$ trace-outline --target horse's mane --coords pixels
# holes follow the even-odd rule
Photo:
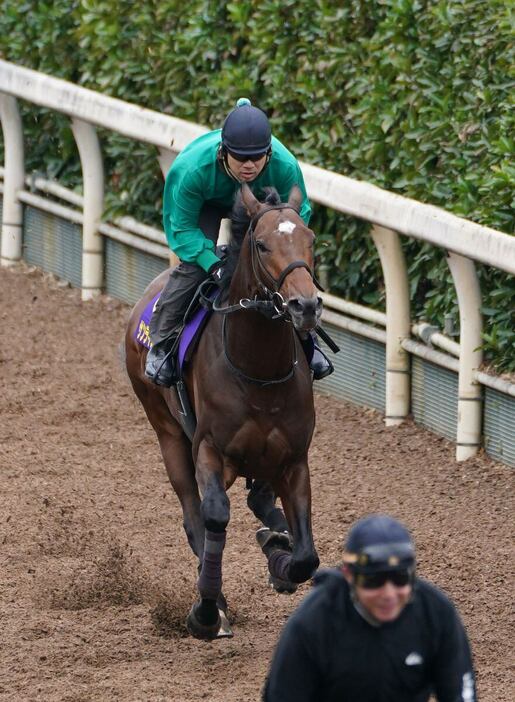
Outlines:
[[[250,223],[250,219],[245,206],[242,201],[241,190],[239,190],[236,196],[234,204],[230,214],[231,228],[231,240],[228,249],[227,258],[227,262],[224,268],[224,275],[231,277],[234,272],[239,256],[242,244]],[[262,202],[273,206],[281,204],[281,200],[278,191],[273,187],[264,187],[262,190],[264,197],[258,199]]]

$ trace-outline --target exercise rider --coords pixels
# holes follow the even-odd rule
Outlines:
[[[242,97],[227,117],[221,130],[212,131],[194,140],[177,156],[166,177],[163,200],[163,223],[169,246],[181,261],[173,270],[155,308],[150,324],[150,336],[153,345],[147,356],[145,374],[158,385],[170,386],[174,379],[170,352],[183,321],[184,315],[197,287],[210,274],[217,278],[222,277],[223,263],[217,255],[215,247],[222,218],[227,217],[233,205],[235,195],[243,182],[247,183],[258,198],[264,187],[271,186],[277,190],[282,201],[287,201],[291,188],[297,184],[304,195],[300,215],[307,225],[311,212],[302,174],[298,162],[279,140],[272,136],[270,124],[264,112],[252,105],[248,99]],[[333,366],[316,344],[310,364],[315,379],[322,379],[334,371]]]

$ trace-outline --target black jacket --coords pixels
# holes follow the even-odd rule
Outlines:
[[[267,702],[426,702],[433,692],[439,702],[476,702],[476,693],[469,644],[462,624],[453,605],[444,594],[427,582],[416,578],[412,599],[395,621],[375,627],[365,621],[353,605],[348,584],[339,570],[320,572],[315,579],[315,586],[286,624],[274,655],[263,698]]]

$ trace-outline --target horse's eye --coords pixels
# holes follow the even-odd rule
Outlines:
[[[256,240],[256,247],[259,251],[264,252],[268,252],[269,250],[265,244],[260,240]]]

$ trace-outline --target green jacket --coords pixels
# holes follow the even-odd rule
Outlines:
[[[196,264],[206,271],[219,260],[215,253],[215,246],[203,233],[198,225],[200,211],[204,203],[208,202],[230,211],[240,184],[228,176],[218,164],[217,154],[221,139],[221,130],[215,130],[196,139],[180,152],[173,163],[166,177],[163,200],[163,225],[170,248],[182,261]],[[249,186],[258,198],[264,186],[272,186],[277,189],[282,201],[286,201],[293,185],[298,184],[304,196],[300,214],[307,225],[311,212],[302,174],[297,161],[281,142],[273,137],[271,158],[267,166]]]

